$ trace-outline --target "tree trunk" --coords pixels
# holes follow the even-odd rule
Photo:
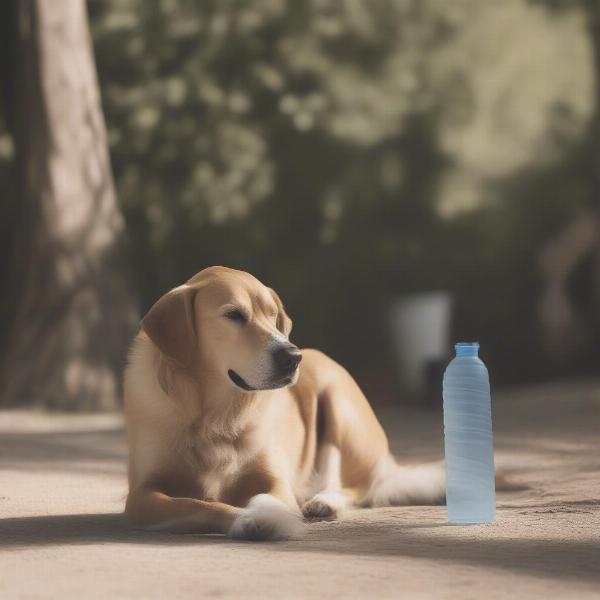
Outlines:
[[[65,409],[110,409],[118,406],[120,376],[125,350],[138,319],[122,257],[123,220],[116,202],[86,9],[84,0],[4,0],[13,7],[1,9],[11,18],[12,58],[11,73],[5,76],[8,119],[15,140],[19,192],[9,213],[14,221],[9,271],[0,285],[3,317],[8,316],[1,351],[0,405],[37,405]]]

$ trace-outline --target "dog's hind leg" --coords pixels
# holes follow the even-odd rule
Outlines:
[[[364,496],[370,485],[374,468],[388,452],[387,439],[370,406],[358,386],[346,371],[336,365],[331,383],[318,398],[317,420],[318,448],[316,459],[316,485],[313,489],[313,496],[302,506],[305,517],[334,519],[348,507],[357,503],[357,498]]]
[[[438,504],[443,502],[445,497],[445,475],[443,462],[426,465],[405,466],[397,464],[390,453],[386,435],[364,395],[356,383],[347,372],[339,367],[332,367],[332,377],[318,399],[318,410],[317,415],[319,450],[317,457],[317,474],[324,478],[324,483],[314,491],[320,492],[305,504],[303,511],[306,516],[321,516],[334,517],[350,503],[362,506],[381,506],[419,504]],[[348,490],[354,493],[349,497]]]
[[[426,464],[412,465],[398,465],[392,455],[388,455],[379,463],[374,471],[370,488],[359,504],[364,507],[375,506],[433,505],[445,503],[445,471],[443,461]]]

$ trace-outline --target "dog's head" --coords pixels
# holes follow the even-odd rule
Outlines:
[[[288,339],[292,324],[277,294],[248,273],[222,267],[210,267],[197,274],[185,284],[170,291],[157,301],[142,320],[142,329],[167,359],[176,367],[224,378],[232,385],[245,391],[273,389],[296,383],[302,353]]]

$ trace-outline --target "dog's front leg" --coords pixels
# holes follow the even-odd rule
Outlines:
[[[130,492],[127,500],[125,512],[129,521],[134,527],[178,533],[227,533],[242,509],[218,502],[210,502],[189,498],[171,497],[159,491],[150,489],[140,489]]]
[[[305,527],[301,519],[301,514],[295,497],[289,485],[284,480],[272,478],[264,493],[260,493],[252,496],[249,501],[236,518],[229,532],[230,537],[255,540],[272,539],[287,539],[301,537]]]
[[[126,515],[132,525],[139,528],[176,533],[224,533],[233,538],[253,540],[280,540],[300,536],[303,529],[299,516],[280,499],[270,494],[260,494],[253,496],[245,508],[240,508],[219,502],[211,502],[188,498],[171,497],[159,491],[147,490],[139,490],[129,494],[126,506]]]
[[[252,497],[246,507],[242,509],[235,519],[229,532],[230,537],[241,539],[256,540],[281,540],[301,537],[304,531],[304,525],[301,519],[299,510],[293,510],[284,502],[273,494],[259,494]]]
[[[352,504],[352,497],[342,488],[341,473],[341,454],[338,447],[329,443],[324,443],[318,452],[317,469],[316,493],[303,505],[302,510],[305,517],[313,519],[335,519],[342,514],[345,509]]]

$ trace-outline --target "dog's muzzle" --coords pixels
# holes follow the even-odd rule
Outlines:
[[[299,349],[294,345],[289,343],[279,344],[271,351],[272,365],[271,373],[268,379],[264,382],[253,386],[238,373],[230,368],[227,373],[230,379],[236,386],[246,391],[252,391],[274,389],[283,387],[293,382],[296,375],[299,364],[302,359],[302,355]]]

